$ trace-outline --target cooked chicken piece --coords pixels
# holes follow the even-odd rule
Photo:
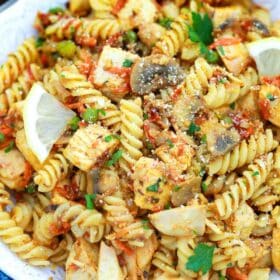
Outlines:
[[[139,28],[138,36],[143,43],[150,47],[154,46],[154,45],[162,36],[165,32],[166,30],[160,25],[156,23],[147,23],[149,24],[141,25]]]

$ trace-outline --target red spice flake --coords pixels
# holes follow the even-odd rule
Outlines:
[[[206,112],[202,111],[198,112],[200,113],[195,117],[195,123],[196,125],[200,125],[204,123],[208,118],[208,114]]]
[[[57,192],[64,197],[69,200],[73,200],[72,201],[76,200],[79,196],[79,188],[75,182],[70,183],[72,184],[66,185],[62,185],[64,186],[57,185],[56,188]]]
[[[153,213],[154,212],[159,212],[163,210],[163,207],[162,207],[158,205],[156,206],[155,206],[151,209]]]
[[[55,223],[51,224],[49,229],[51,233],[55,235],[59,235],[67,233],[70,229],[71,227],[70,223],[61,221],[58,221],[58,223]]]
[[[69,265],[69,270],[75,271],[79,269],[79,267],[75,264],[73,263]]]
[[[40,60],[43,66],[46,67],[47,67],[49,63],[48,62],[48,57],[46,53],[42,53],[40,56]]]
[[[130,255],[130,256],[134,254],[133,248],[132,250],[128,245],[127,245],[119,240],[115,240],[116,245],[118,246],[120,250],[122,250],[125,254]]]
[[[143,128],[145,136],[152,144],[155,144],[155,139],[151,133],[150,132],[150,125],[149,121],[144,121],[144,123]]]
[[[174,103],[176,101],[179,96],[180,96],[182,92],[182,88],[181,87],[177,87],[174,91],[171,97],[171,99]]]
[[[270,101],[267,99],[260,99],[259,102],[259,106],[261,115],[264,120],[268,120],[270,117]]]
[[[112,13],[115,15],[117,15],[120,10],[124,7],[127,1],[128,0],[118,0],[112,10]]]
[[[151,107],[148,113],[149,117],[149,121],[154,122],[162,121],[161,120],[161,118],[159,112],[158,113],[157,108],[152,107],[152,109]]]
[[[266,84],[270,84],[280,88],[280,74],[279,76],[271,77],[263,77],[262,76],[261,81]]]
[[[241,26],[243,30],[243,31],[248,32],[252,29],[253,24],[251,23],[253,23],[252,20],[245,20],[241,22]]]
[[[50,15],[46,13],[38,12],[38,14],[37,14],[39,19],[40,19],[43,25],[43,26],[47,26],[51,24],[50,17],[49,19]]]
[[[84,121],[80,121],[78,125],[79,125],[80,128],[87,127],[88,125],[88,123]]]
[[[88,47],[92,47],[91,48],[95,46],[97,42],[96,38],[92,37],[84,36],[76,36],[75,39],[76,43],[82,46]]]
[[[243,112],[241,116],[241,114],[230,114],[230,116],[232,120],[234,126],[237,130],[242,140],[243,139],[247,139],[252,135],[254,134],[254,126],[252,122],[250,121],[249,116],[247,112]]]
[[[111,36],[105,41],[105,45],[109,45],[113,47],[113,46],[117,46],[119,42],[120,38],[122,35],[122,33],[120,32],[117,33]]]

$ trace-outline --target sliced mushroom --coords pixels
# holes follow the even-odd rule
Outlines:
[[[174,206],[179,206],[185,204],[194,197],[196,193],[200,192],[201,178],[200,176],[192,176],[189,178],[181,184],[179,185],[178,186],[179,189],[175,188],[175,192],[174,189],[171,197],[171,201]]]
[[[132,69],[130,80],[130,83],[132,91],[141,95],[152,92],[156,90],[165,88],[169,86],[175,86],[179,84],[183,81],[185,75],[183,71],[177,63],[176,60],[167,56],[157,54],[142,58],[135,63]]]

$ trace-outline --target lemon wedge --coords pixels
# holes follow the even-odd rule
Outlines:
[[[270,38],[267,38],[255,41],[256,42],[248,43],[247,46],[250,54],[255,60],[257,65],[258,71],[261,76],[275,76],[280,75],[280,38],[272,37],[268,37]]]
[[[35,83],[32,87],[25,101],[23,112],[23,117],[26,137],[27,143],[31,150],[36,155],[40,162],[44,162],[48,155],[53,145],[63,133],[68,123],[75,115],[75,113],[67,108],[54,97],[48,93],[41,85],[40,83]]]

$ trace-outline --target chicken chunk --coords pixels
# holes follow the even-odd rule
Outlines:
[[[163,209],[167,202],[169,202],[171,185],[166,181],[165,166],[163,162],[150,158],[145,157],[141,157],[135,164],[135,170],[132,176],[135,196],[135,201],[136,205],[143,209],[147,209],[151,210],[158,209]]]
[[[161,38],[165,31],[164,27],[156,23],[148,23],[150,24],[142,25],[139,28],[139,30],[138,35],[141,41],[148,46],[151,47]]]
[[[63,153],[66,158],[74,165],[80,169],[87,172],[93,169],[99,168],[109,159],[111,155],[117,147],[119,140],[113,138],[110,142],[106,142],[104,138],[111,134],[109,130],[97,124],[91,124],[86,127],[79,129],[70,140],[68,144]]]
[[[91,245],[83,239],[78,239],[73,245],[71,249],[70,253],[66,262],[66,280],[81,280],[79,279],[88,280],[92,280],[97,279],[97,256]]]

